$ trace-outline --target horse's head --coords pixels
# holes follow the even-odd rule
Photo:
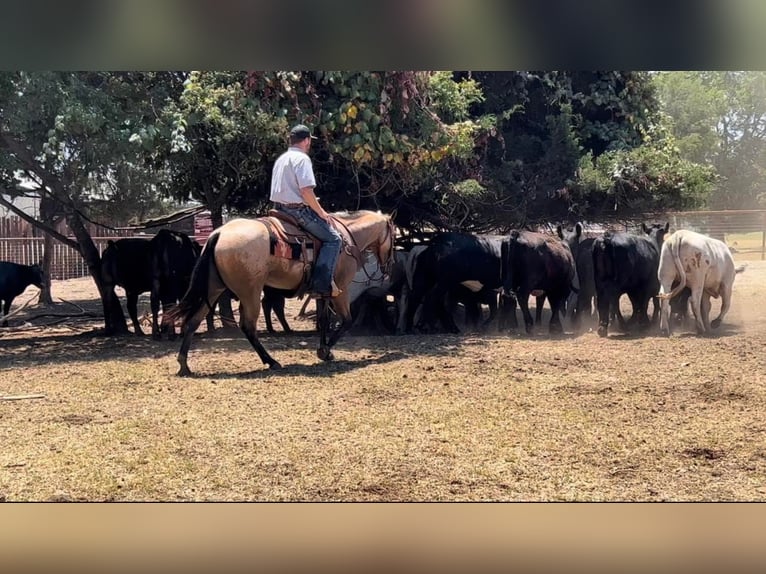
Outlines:
[[[384,274],[389,275],[394,258],[395,226],[391,217],[387,215],[382,215],[385,219],[385,232],[379,240],[377,244],[377,256]]]
[[[356,247],[361,251],[369,249],[374,252],[381,268],[384,273],[388,273],[393,262],[394,256],[395,227],[391,216],[377,212],[362,210],[350,213],[346,212],[333,214],[347,228]]]

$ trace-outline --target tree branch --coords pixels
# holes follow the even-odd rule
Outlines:
[[[61,234],[51,227],[30,216],[0,195],[0,205],[2,205],[28,223],[50,235],[54,238],[77,251],[78,253],[82,254],[78,243]],[[2,193],[10,195],[7,190],[3,190]]]
[[[26,147],[11,136],[5,133],[0,133],[0,139],[5,146],[15,155],[19,162],[21,162],[25,169],[34,173],[38,176],[44,185],[48,187],[51,191],[55,190],[60,191],[61,187],[57,179],[40,166],[31,153]]]

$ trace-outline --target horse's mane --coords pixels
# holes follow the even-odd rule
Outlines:
[[[368,215],[377,213],[369,210],[358,210],[356,211],[344,211],[334,212],[330,214],[341,219],[348,220],[355,220]]]

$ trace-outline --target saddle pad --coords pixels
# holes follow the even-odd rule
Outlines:
[[[271,255],[282,258],[293,260],[300,260],[306,263],[312,263],[314,259],[315,241],[309,236],[304,233],[302,234],[295,229],[297,233],[291,232],[289,233],[281,221],[275,221],[273,218],[265,217],[258,220],[264,223],[269,231],[269,251]]]

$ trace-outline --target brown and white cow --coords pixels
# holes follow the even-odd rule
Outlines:
[[[709,333],[713,329],[718,327],[730,308],[731,302],[732,288],[736,272],[732,256],[726,244],[719,240],[688,230],[678,230],[666,238],[662,246],[658,271],[658,276],[661,286],[660,290],[661,308],[660,331],[665,335],[670,334],[670,300],[687,287],[691,290],[690,301],[699,334]],[[723,300],[719,316],[711,322],[709,316],[711,307],[710,296]],[[679,283],[672,287],[676,279]]]

